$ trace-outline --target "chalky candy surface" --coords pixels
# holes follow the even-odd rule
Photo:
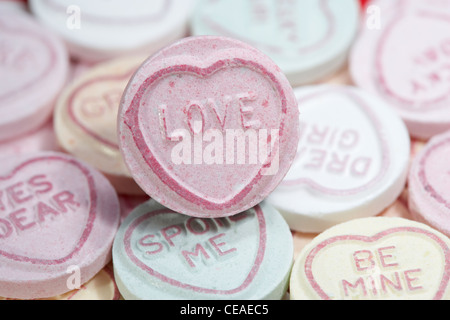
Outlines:
[[[142,190],[136,185],[124,162],[119,149],[117,134],[117,114],[122,94],[130,78],[146,57],[142,56],[127,56],[99,64],[86,70],[74,80],[72,84],[66,87],[59,97],[56,106],[54,115],[55,133],[61,146],[65,151],[90,164],[106,175],[119,193],[132,194],[143,194]]]
[[[279,213],[271,207],[264,203],[237,215],[223,218],[205,219],[191,217],[174,212],[160,205],[153,199],[139,207],[129,215],[119,229],[113,247],[113,260],[116,282],[124,299],[177,299],[202,300],[237,299],[242,300],[281,299],[286,291],[293,260],[293,246],[291,232]]]
[[[53,110],[54,100],[64,84],[68,73],[68,56],[63,43],[56,37],[34,21],[28,14],[11,10],[5,10],[0,3],[0,135],[0,140],[11,139],[32,131],[44,124],[50,117]]]
[[[300,139],[296,158],[287,175],[274,192],[269,195],[267,201],[277,208],[286,219],[292,230],[304,232],[320,232],[336,224],[352,219],[378,215],[395,201],[403,190],[406,182],[410,151],[410,141],[407,130],[400,118],[379,98],[354,87],[325,85],[299,88],[295,90],[301,115],[300,126]]]
[[[71,156],[54,152],[42,152],[29,155],[1,159],[0,197],[0,296],[11,298],[30,299],[53,297],[70,291],[67,283],[73,272],[78,271],[80,283],[84,284],[102,269],[111,260],[111,249],[114,236],[117,230],[120,216],[117,194],[110,184],[100,173]]]
[[[379,0],[372,3],[378,10],[369,12],[371,21],[378,16],[381,23],[363,27],[359,37],[353,49],[350,66],[353,79],[357,85],[380,96],[392,106],[405,122],[412,136],[421,139],[426,139],[450,129],[449,92],[450,85],[448,67],[450,60],[450,1],[383,1]]]
[[[60,35],[67,43],[71,56],[86,62],[99,62],[126,54],[141,52],[151,53],[185,35],[187,31],[187,23],[194,1],[190,0],[155,0],[149,1],[133,0],[129,1],[115,0],[100,0],[96,1],[84,0],[33,0],[29,2],[31,10],[35,16],[52,30]]]
[[[211,36],[186,38],[160,51],[144,63],[130,81],[124,93],[118,117],[119,145],[130,172],[141,188],[156,201],[177,212],[200,217],[229,216],[253,207],[264,199],[280,182],[289,168],[295,156],[299,134],[297,102],[289,82],[277,66],[266,56],[252,47],[234,39]]]
[[[316,237],[298,256],[293,267],[290,283],[291,300],[313,299],[336,300],[364,299],[369,300],[415,300],[450,299],[448,286],[449,276],[449,241],[448,237],[424,224],[414,221],[398,218],[384,218],[376,217],[353,220],[331,228]]]
[[[431,139],[415,158],[412,163],[408,181],[409,193],[409,206],[414,217],[418,220],[426,223],[441,231],[448,236],[450,236],[450,224],[448,219],[450,212],[450,164],[449,160],[450,152],[450,130]]]
[[[279,1],[263,0],[259,1],[249,0],[201,0],[194,13],[191,24],[193,35],[220,35],[239,39],[260,49],[274,59],[294,86],[311,83],[336,71],[345,64],[350,47],[358,29],[359,24],[360,4],[354,0],[333,1],[329,0],[309,0]]]

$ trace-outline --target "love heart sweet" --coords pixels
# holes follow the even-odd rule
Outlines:
[[[298,100],[301,117],[300,126],[300,139],[296,158],[285,178],[275,191],[270,194],[267,201],[277,208],[286,219],[293,230],[314,233],[321,232],[338,223],[352,219],[378,215],[395,201],[403,190],[406,181],[410,151],[410,142],[407,130],[400,118],[380,99],[359,89],[348,86],[323,85],[296,89],[295,92]]]
[[[264,203],[234,216],[224,218],[204,219],[176,213],[164,207],[152,199],[136,208],[123,222],[114,241],[113,256],[115,275],[120,292],[125,299],[170,299],[281,299],[286,291],[293,258],[293,249],[292,238],[289,228],[278,212],[270,206]]]
[[[229,216],[246,210],[261,202],[280,182],[293,161],[299,136],[297,103],[291,86],[279,68],[266,56],[250,46],[239,41],[226,38],[205,36],[186,38],[164,49],[146,61],[131,79],[123,96],[118,117],[119,145],[130,172],[138,184],[149,196],[176,212],[201,217]]]
[[[412,162],[408,180],[409,198],[409,207],[415,219],[426,223],[439,230],[446,235],[450,235],[450,226],[447,218],[450,213],[450,166],[448,160],[450,153],[450,132],[446,132],[432,138],[419,153]]]
[[[445,235],[426,225],[415,221],[398,218],[375,217],[352,220],[329,229],[318,236],[301,251],[293,267],[290,284],[291,299],[303,299],[344,300],[348,299],[373,300],[408,299],[417,300],[448,299],[449,263],[449,240]]]
[[[371,4],[383,11],[383,22],[376,31],[366,28],[362,29],[351,54],[350,65],[351,74],[356,85],[378,95],[388,102],[404,121],[413,137],[426,140],[437,134],[442,133],[450,129],[449,102],[450,97],[448,93],[450,87],[448,66],[450,59],[450,32],[450,5],[445,1],[436,1],[431,4],[418,1],[387,1],[377,0]]]
[[[65,83],[68,72],[68,55],[62,41],[33,20],[28,14],[3,9],[0,14],[0,140],[12,139],[33,131],[41,126],[50,119],[54,101]]]
[[[74,289],[67,285],[71,268],[76,267],[79,272],[79,284],[89,280],[108,263],[113,239],[118,226],[120,215],[117,194],[108,181],[100,173],[71,156],[54,152],[42,152],[29,155],[5,158],[1,159],[0,199],[0,296],[11,298],[30,299],[52,297]]]

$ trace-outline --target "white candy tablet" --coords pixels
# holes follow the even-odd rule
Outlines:
[[[36,16],[40,20],[61,36],[67,43],[72,56],[84,61],[93,62],[109,59],[121,55],[138,51],[144,51],[149,54],[177,39],[185,35],[187,31],[187,22],[193,4],[193,0],[154,0],[150,1],[134,0],[129,1],[115,0],[30,0],[30,9]]]
[[[113,260],[116,282],[124,299],[146,299],[175,300],[182,299],[197,300],[221,299],[240,300],[281,299],[286,292],[293,259],[293,242],[291,233],[287,225],[278,212],[270,206],[264,203],[237,215],[225,218],[205,219],[191,217],[174,212],[160,205],[153,199],[136,208],[125,220],[118,231],[113,248]]]
[[[297,258],[293,267],[290,282],[290,296],[292,300],[428,300],[450,299],[449,281],[450,255],[450,242],[448,237],[424,224],[400,218],[383,218],[378,217],[353,220],[331,228],[321,234],[305,247]]]
[[[357,88],[346,86],[325,86],[319,86],[299,88],[295,90],[300,110],[300,140],[295,161],[283,181],[275,191],[266,200],[278,209],[286,219],[291,229],[303,232],[321,232],[336,224],[352,219],[377,215],[394,202],[403,190],[406,181],[410,149],[410,141],[406,127],[397,115],[381,100]]]
[[[270,56],[280,67],[294,86],[313,82],[331,74],[341,68],[346,62],[348,51],[356,34],[359,24],[360,7],[358,1],[354,0],[333,1],[329,0],[307,0],[279,1],[263,0],[259,1],[249,0],[201,0],[194,13],[191,25],[193,35],[219,35],[237,38],[258,48]]]

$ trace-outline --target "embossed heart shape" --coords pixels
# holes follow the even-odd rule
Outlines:
[[[10,24],[0,19],[0,53],[5,61],[0,61],[0,71],[4,80],[0,82],[0,102],[22,94],[37,83],[42,78],[49,73],[52,67],[52,61],[56,61],[56,54],[48,40],[39,33],[32,32],[28,29],[24,29]],[[36,61],[36,56],[40,56],[39,61]],[[6,64],[2,68],[2,63]]]
[[[105,145],[111,148],[118,150],[117,138],[116,133],[112,134],[112,128],[116,128],[117,110],[119,106],[120,98],[127,83],[133,72],[126,72],[121,74],[106,76],[99,76],[84,82],[74,89],[67,99],[67,111],[72,121],[88,135]],[[90,97],[85,95],[84,90],[92,90],[92,88],[97,88],[96,96]],[[100,116],[103,121],[97,121]],[[103,122],[106,125],[102,126]],[[100,93],[104,94],[98,95]]]
[[[240,101],[230,104],[225,103],[227,96],[238,100],[242,96],[255,97],[252,107],[254,112],[252,120],[260,121],[260,129],[278,130],[278,136],[282,138],[286,130],[288,101],[287,94],[279,80],[272,72],[259,63],[247,59],[235,57],[217,60],[206,66],[205,62],[192,59],[184,64],[172,65],[158,69],[149,75],[134,95],[129,107],[124,116],[124,123],[132,133],[134,143],[148,166],[161,181],[180,197],[209,210],[224,210],[242,201],[263,178],[262,170],[270,164],[271,155],[255,164],[241,166],[234,164],[226,166],[225,161],[220,165],[211,165],[203,161],[199,166],[193,162],[185,165],[175,165],[172,158],[174,149],[180,141],[171,141],[170,135],[180,129],[191,130],[189,119],[195,115],[189,114],[201,111],[202,117],[197,114],[197,118],[203,125],[203,131],[216,128],[224,136],[222,141],[226,141],[227,130],[239,129],[243,130],[244,115],[239,114],[248,106],[239,105]],[[224,182],[215,188],[210,188],[210,181],[219,181]],[[280,145],[280,139],[275,139],[275,145]],[[223,143],[223,156],[227,152]]]
[[[418,172],[417,174],[422,187],[434,202],[435,200],[439,205],[443,205],[446,209],[450,210],[450,194],[448,184],[450,172],[450,168],[447,161],[442,161],[442,159],[448,159],[450,152],[450,138],[444,138],[444,139],[433,145],[425,150],[420,159]],[[428,171],[433,171],[438,172],[443,173],[437,175]],[[448,179],[442,179],[442,175],[446,176]]]
[[[295,188],[303,185],[324,194],[346,196],[360,193],[373,187],[384,177],[388,169],[390,161],[390,151],[388,142],[383,134],[383,124],[377,114],[372,110],[372,106],[364,98],[348,89],[338,87],[303,95],[299,100],[299,105],[303,108],[312,108],[311,113],[303,112],[303,131],[309,125],[315,127],[314,131],[303,133],[299,146],[297,157],[290,171],[281,184],[282,188]],[[371,155],[355,153],[352,148],[348,148],[340,153],[333,153],[342,132],[354,132],[356,145],[371,146]],[[369,172],[369,178],[362,179],[357,175],[356,179],[347,172],[352,165],[358,163],[357,159],[364,160],[372,166],[378,165],[376,172]],[[329,167],[336,162],[337,163],[348,157],[346,170],[338,174],[329,171]],[[327,152],[319,171],[316,167],[318,153],[322,149]],[[312,138],[316,139],[320,135],[321,144],[313,143],[309,145],[308,139]],[[346,117],[346,123],[337,120],[343,113]],[[322,119],[324,114],[328,114],[327,120],[331,118],[333,122],[329,123]],[[338,99],[344,99],[340,108],[335,108],[339,101]],[[360,128],[354,127],[353,123],[359,124]],[[348,119],[353,119],[350,127]],[[321,105],[312,105],[319,101]],[[379,164],[374,163],[378,158]],[[330,116],[335,113],[336,117]],[[312,169],[307,168],[310,164]]]
[[[237,251],[237,254],[229,258],[235,260],[222,265],[211,265],[205,266],[206,272],[199,270],[192,273],[180,254],[179,249],[173,243],[179,240],[174,238],[172,243],[174,247],[169,249],[165,247],[160,249],[158,254],[169,256],[169,260],[156,258],[143,259],[143,252],[137,249],[137,242],[141,243],[148,237],[155,239],[155,235],[137,231],[140,226],[151,225],[151,219],[156,219],[160,216],[175,213],[166,209],[158,210],[141,215],[130,224],[125,231],[123,238],[124,249],[129,259],[146,274],[159,280],[167,285],[201,294],[230,296],[239,294],[250,286],[257,275],[263,261],[266,248],[266,222],[261,208],[257,205],[254,209],[255,216],[251,218],[251,227],[254,232],[250,232],[253,236],[255,243],[251,244],[241,242],[240,248],[234,241],[226,244],[227,249],[231,251]],[[255,248],[254,252],[247,254],[239,251],[244,250],[251,246]],[[234,274],[233,278],[224,278],[224,274],[230,274]],[[236,230],[228,230],[218,235],[222,236],[228,232],[232,233]],[[208,254],[204,251],[196,254],[204,257]],[[192,242],[191,244],[194,249],[192,253],[199,248]],[[218,241],[223,245],[225,240]],[[221,289],[220,285],[228,287]],[[236,259],[240,263],[233,263]],[[231,268],[235,268],[234,272]]]
[[[342,294],[336,286],[334,291],[328,280],[320,279],[314,268],[323,268],[329,271],[328,276],[339,273],[338,266],[333,263],[324,263],[329,256],[326,250],[339,250],[339,256],[353,258],[355,253],[364,250],[372,250],[376,252],[383,242],[383,247],[390,249],[396,248],[395,241],[396,236],[400,239],[415,236],[415,241],[436,250],[441,254],[441,260],[435,264],[441,269],[441,273],[432,274],[427,268],[428,258],[419,247],[407,243],[402,245],[405,252],[387,254],[381,259],[383,262],[388,261],[386,269],[378,267],[378,273],[367,273],[371,269],[370,264],[366,264],[360,270],[366,271],[375,295],[379,295],[381,290],[376,288],[374,279],[384,273],[405,270],[409,267],[418,275],[431,277],[430,283],[419,282],[415,284],[420,290],[425,290],[425,294],[436,300],[443,298],[449,281],[450,253],[448,245],[435,234],[425,229],[414,227],[397,227],[377,233],[373,236],[351,235],[342,235],[329,238],[314,246],[308,254],[305,260],[304,267],[306,278],[312,288],[322,299],[329,300]],[[346,268],[347,273],[362,277],[357,284],[361,290],[363,284],[361,280],[364,273],[356,273],[356,269],[352,266]],[[397,290],[405,290],[399,282]],[[405,253],[409,259],[400,259]],[[334,277],[335,282],[348,279],[338,279]],[[434,291],[429,290],[430,285],[435,287]],[[349,250],[351,242],[354,246]],[[364,295],[369,293],[368,287]],[[387,257],[393,260],[383,260]],[[316,264],[320,258],[320,265]],[[431,254],[427,250],[425,254]],[[363,263],[361,258],[358,262]],[[329,269],[335,267],[333,271]]]
[[[394,106],[402,110],[413,112],[424,112],[435,109],[447,108],[449,96],[449,84],[443,72],[450,61],[447,53],[448,35],[441,30],[447,30],[450,26],[450,17],[443,13],[411,7],[408,3],[405,8],[399,8],[396,16],[392,17],[390,22],[384,30],[378,42],[374,61],[375,79],[379,92],[386,97],[394,102]],[[405,43],[408,57],[401,55],[392,55],[400,42]],[[416,11],[408,13],[407,9]]]
[[[82,249],[90,234],[95,220],[97,207],[97,195],[93,178],[89,170],[77,161],[55,155],[32,158],[18,165],[7,175],[0,178],[0,187],[2,191],[2,209],[0,213],[2,235],[0,239],[0,256],[19,262],[26,262],[35,265],[59,265],[68,262]],[[78,186],[71,190],[72,185]],[[66,182],[70,180],[71,184]]]

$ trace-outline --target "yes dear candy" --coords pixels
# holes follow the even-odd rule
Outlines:
[[[18,233],[34,227],[39,224],[43,224],[59,215],[75,210],[80,205],[75,198],[74,194],[66,190],[58,191],[49,179],[47,175],[41,174],[37,174],[28,179],[10,183],[0,188],[0,239],[5,239],[9,237],[13,234],[14,230]]]

